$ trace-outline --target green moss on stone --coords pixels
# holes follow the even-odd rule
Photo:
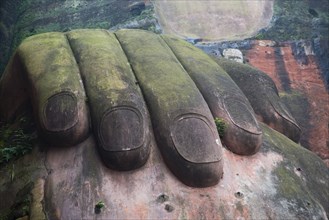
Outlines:
[[[134,70],[140,84],[142,85],[144,94],[155,94],[158,96],[152,98],[153,100],[150,107],[154,107],[154,112],[163,113],[170,112],[179,106],[199,107],[204,101],[192,80],[191,80],[186,72],[169,48],[163,39],[159,36],[149,32],[138,30],[129,30],[131,31],[122,30],[122,31],[115,32]]]
[[[134,94],[141,97],[141,93],[136,82],[137,81],[131,69],[128,61],[118,41],[113,33],[108,32],[105,30],[86,30],[77,30],[66,33],[70,42],[74,54],[79,63],[81,74],[84,80],[85,88],[88,95],[91,106],[92,113],[96,120],[100,120],[98,118],[103,116],[104,112],[108,110],[110,106],[114,107],[123,102],[131,102],[131,98],[130,94]]]
[[[278,185],[278,189],[280,194],[285,196],[283,197],[287,198],[292,199],[296,198],[296,195],[302,195],[305,193],[304,192],[300,185],[300,181],[301,181],[297,175],[288,169],[284,166],[279,166],[275,171],[275,175],[278,179],[279,184]]]
[[[329,3],[325,0],[308,1],[304,0],[275,0],[274,3],[274,13],[271,26],[267,30],[263,30],[254,37],[256,39],[271,39],[277,41],[297,40],[304,39],[310,39],[316,36],[324,37],[328,36],[328,24],[329,16],[327,12],[329,8]],[[314,10],[317,14],[317,17],[311,14]]]
[[[198,48],[195,47],[191,44],[183,40],[167,35],[163,35],[162,37],[166,42],[177,58],[203,94],[206,99],[207,97],[206,91],[218,94],[220,96],[224,97],[225,95],[230,93],[239,95],[243,97],[243,95],[238,87],[227,73],[212,59],[206,54]]]
[[[273,151],[278,153],[283,156],[284,159],[273,172],[275,179],[277,191],[277,200],[284,200],[288,201],[292,209],[294,206],[299,208],[301,214],[306,215],[308,210],[317,210],[322,211],[319,205],[320,203],[328,215],[329,211],[329,205],[328,201],[329,195],[329,188],[325,186],[329,181],[329,170],[322,160],[312,152],[293,142],[283,135],[277,132],[262,123],[261,125],[264,135],[264,142],[261,148],[262,151]],[[310,217],[309,215],[304,218]]]
[[[84,91],[82,87],[81,80],[79,73],[79,69],[72,53],[69,43],[63,33],[52,32],[33,36],[26,39],[19,47],[17,51],[18,54],[27,71],[30,82],[33,86],[34,92],[40,97],[38,98],[39,104],[39,114],[43,116],[43,106],[47,99],[56,93],[69,90],[76,94],[78,98],[83,97],[84,99]]]
[[[227,126],[224,120],[220,118],[217,118],[216,116],[215,121],[215,122],[219,136],[222,138],[224,136],[226,127]]]
[[[305,147],[309,149],[311,147],[308,140],[309,140],[309,134],[312,129],[313,129],[311,124],[309,123],[310,119],[310,104],[308,100],[306,95],[299,91],[293,90],[289,93],[283,92],[279,93],[280,99],[285,105],[294,117],[301,128],[302,132],[300,143],[303,147]]]

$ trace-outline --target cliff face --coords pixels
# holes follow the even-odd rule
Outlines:
[[[326,88],[328,73],[328,69],[321,68],[327,58],[319,56],[318,52],[311,41],[298,41],[282,43],[276,43],[272,41],[254,41],[249,49],[245,51],[245,55],[250,64],[262,70],[272,78],[278,88],[281,97],[300,125],[303,132],[301,139],[301,145],[305,146],[317,154],[329,164],[329,133],[328,129],[329,113],[329,96]],[[327,50],[322,47],[322,51]]]

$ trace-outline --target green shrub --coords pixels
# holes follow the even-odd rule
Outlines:
[[[219,136],[222,138],[224,136],[226,128],[226,125],[225,121],[221,118],[217,118],[216,116],[215,121],[215,122]]]
[[[95,214],[97,214],[101,213],[102,208],[106,207],[105,206],[105,203],[102,201],[100,201],[95,205],[94,212],[95,210]]]
[[[34,137],[31,131],[23,127],[30,122],[24,117],[19,119],[18,123],[10,124],[3,124],[0,128],[0,166],[10,161],[18,158],[32,151]],[[24,126],[22,127],[19,126]]]
[[[98,209],[103,209],[101,208],[105,207],[105,203],[102,201],[100,201],[94,206]]]

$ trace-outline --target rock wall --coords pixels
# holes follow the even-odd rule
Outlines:
[[[255,41],[251,44],[251,48],[245,51],[245,56],[250,64],[262,70],[272,78],[277,86],[281,96],[292,113],[302,128],[303,132],[301,140],[301,144],[317,154],[329,164],[329,132],[328,128],[329,116],[329,95],[326,86],[327,82],[324,76],[328,76],[328,69],[321,68],[321,64],[326,60],[324,56],[319,61],[319,57],[312,41],[299,41],[280,43],[276,43],[272,41]]]

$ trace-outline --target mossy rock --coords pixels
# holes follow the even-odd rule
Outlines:
[[[295,142],[299,142],[300,138],[301,130],[298,124],[285,105],[280,99],[276,86],[271,78],[263,72],[247,64],[238,63],[227,59],[213,59],[226,71],[247,97],[259,119],[276,130],[284,134]]]
[[[329,180],[329,171],[320,158],[264,124],[257,121],[253,110],[260,117],[273,119],[273,115],[258,110],[249,97],[254,92],[243,88],[234,74],[243,74],[243,69],[247,75],[264,82],[254,85],[261,91],[277,95],[273,82],[268,80],[256,70],[233,63],[222,67],[201,51],[178,39],[138,30],[123,30],[113,33],[103,30],[76,30],[66,33],[50,33],[34,36],[25,40],[11,60],[0,82],[0,97],[1,101],[0,112],[1,120],[8,120],[29,107],[25,104],[31,100],[40,138],[40,142],[31,153],[1,168],[4,177],[0,181],[0,197],[7,200],[0,205],[0,216],[12,216],[23,197],[30,196],[29,213],[30,219],[72,219],[107,218],[124,219],[128,218],[157,219],[161,218],[176,219],[214,218],[233,219],[239,218],[252,219],[311,219],[326,219],[329,212],[328,202],[329,192],[326,186]],[[220,140],[216,130],[215,119],[219,116],[225,121],[227,138]],[[257,138],[243,134],[253,131]],[[101,200],[104,205],[100,210],[97,205]],[[265,100],[274,108],[275,103]],[[26,193],[18,193],[24,189],[28,189]],[[280,101],[276,95],[273,100]],[[261,103],[262,97],[256,99]]]

